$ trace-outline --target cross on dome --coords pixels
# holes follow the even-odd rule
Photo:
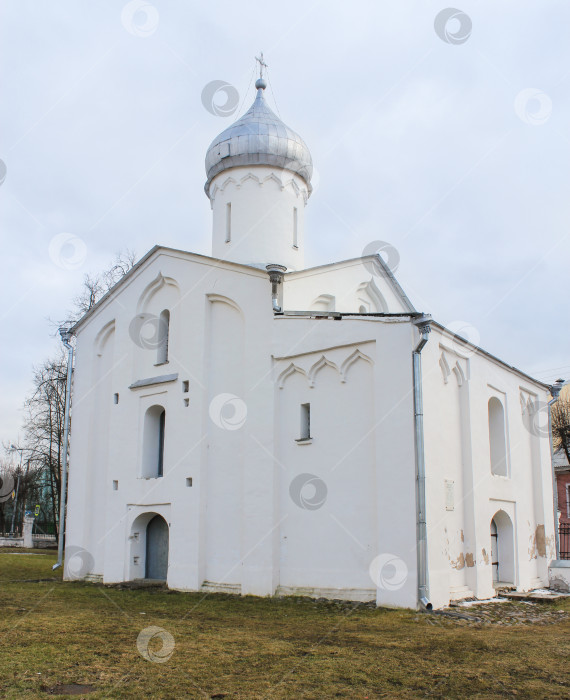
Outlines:
[[[259,77],[256,81],[255,85],[256,89],[260,89],[265,90],[268,85],[263,77],[263,69],[268,67],[267,63],[264,62],[263,52],[260,52],[260,57],[255,57],[255,59],[259,64]]]

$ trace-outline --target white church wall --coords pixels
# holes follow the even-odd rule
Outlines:
[[[208,407],[214,414],[214,420],[209,420],[206,437],[208,449],[207,453],[206,482],[202,485],[206,492],[206,535],[204,544],[206,553],[205,580],[212,582],[241,584],[240,570],[241,550],[241,514],[243,510],[244,465],[243,452],[244,431],[240,430],[242,422],[246,418],[247,405],[243,402],[244,388],[243,366],[244,362],[244,320],[241,309],[216,297],[207,305],[206,372]]]
[[[279,435],[278,452],[282,478],[281,499],[282,536],[281,587],[290,592],[298,585],[305,590],[314,589],[315,594],[365,598],[371,596],[383,605],[416,606],[416,556],[415,485],[411,375],[410,371],[412,334],[409,322],[371,324],[368,320],[345,319],[341,321],[283,317],[277,320],[275,343]],[[310,501],[315,488],[317,500],[326,486],[326,499],[316,508],[298,506],[288,493],[287,484],[296,491],[295,475],[308,474],[305,498]],[[311,402],[311,426],[315,436],[311,444],[296,444],[300,428],[300,404]],[[325,444],[319,434],[327,435]]]
[[[176,517],[171,534],[169,584],[182,588],[199,588],[203,572],[199,561],[205,535],[200,518],[200,490],[204,475],[202,444],[209,419],[204,384],[206,356],[205,351],[207,295],[224,291],[250,309],[255,333],[260,337],[258,316],[265,322],[271,318],[270,287],[266,274],[239,268],[222,269],[189,264],[188,257],[160,254],[122,288],[120,302],[108,301],[81,329],[78,335],[74,425],[80,426],[72,435],[73,474],[70,478],[70,522],[73,533],[95,560],[94,570],[110,581],[120,581],[129,575],[127,534],[124,530],[129,506],[155,511],[159,504],[171,504]],[[87,502],[82,494],[94,472],[92,459],[79,434],[98,436],[92,429],[96,393],[86,367],[96,335],[114,316],[116,336],[111,384],[104,389],[109,399],[109,457],[98,473],[104,486],[102,494],[92,494]],[[131,321],[145,291],[159,274],[175,281],[182,290],[179,303],[170,296],[173,285],[165,285],[152,297],[157,309],[172,306],[169,365],[155,368],[156,348],[133,339]],[[164,477],[155,479],[140,479],[141,427],[146,407],[159,403],[167,408]],[[127,388],[132,382],[161,374],[178,374],[177,381],[134,389]],[[97,524],[75,526],[85,512],[96,513]],[[104,538],[107,544],[104,562],[95,550],[97,538]],[[223,363],[227,348],[218,346],[216,352]],[[253,354],[256,378],[260,371],[259,358]],[[113,404],[113,393],[119,393],[119,404]],[[184,381],[188,382],[188,393],[183,393]],[[192,478],[192,487],[185,486],[187,478]]]
[[[411,306],[407,306],[379,266],[371,259],[357,259],[287,274],[285,278],[284,295],[284,308],[288,310],[323,310],[323,297],[329,297],[329,309],[341,312],[370,313],[382,312],[399,313],[412,310]]]
[[[433,584],[431,588],[432,602],[437,587],[441,587],[453,598],[465,597],[472,594],[467,570],[474,565],[470,547],[471,533],[465,522],[465,495],[466,487],[463,461],[464,407],[463,396],[464,386],[462,360],[447,350],[440,348],[439,361],[435,364],[423,364],[423,384],[430,387],[430,393],[436,390],[438,397],[437,410],[431,405],[427,396],[424,411],[425,433],[437,441],[440,461],[436,465],[426,459],[427,484],[431,491],[431,511],[428,515],[428,535],[431,541],[439,543],[429,553],[429,573]],[[430,336],[430,343],[437,339]]]
[[[303,269],[304,265],[304,209],[308,194],[307,187],[303,179],[292,172],[266,166],[233,167],[231,173],[222,172],[214,178],[210,187],[213,216],[213,256],[247,264],[259,265],[273,263],[284,265],[291,270]]]
[[[417,594],[414,433],[411,353],[418,336],[408,317],[321,319],[273,315],[267,273],[174,251],[158,251],[81,325],[77,339],[77,368],[75,373],[67,549],[82,548],[91,575],[112,582],[144,576],[144,522],[157,512],[169,522],[168,586],[184,590],[232,590],[259,595],[292,592],[376,600],[378,604],[415,607]],[[512,522],[512,583],[520,588],[547,583],[546,570],[554,542],[548,439],[523,415],[523,404],[533,411],[548,399],[544,387],[467,346],[435,326],[423,351],[429,580],[431,600],[436,607],[471,591],[481,598],[493,594],[489,523],[496,513],[504,538]],[[166,409],[163,477],[141,478],[145,413],[154,405]],[[503,400],[508,461],[507,477],[491,474],[488,404],[491,395]],[[167,308],[171,314],[167,364],[158,364],[156,338],[139,336],[141,315],[154,320]],[[312,443],[300,444],[301,404],[311,403]],[[357,289],[362,269],[349,265],[350,274],[338,273],[339,289]],[[327,486],[323,503],[311,508],[311,493],[320,480]],[[312,475],[305,486],[293,498],[290,485],[300,474]],[[300,285],[299,304],[316,291]],[[503,573],[511,565],[503,558]]]
[[[284,465],[281,474],[281,550],[280,585],[284,587],[374,589],[367,569],[376,551],[376,466],[374,446],[373,368],[368,360],[359,360],[350,369],[350,375],[343,384],[338,367],[322,364],[314,375],[311,386],[307,378],[296,372],[286,379],[280,392],[279,421],[281,428],[281,447],[278,460]],[[300,441],[301,404],[310,404],[311,424],[311,441]],[[313,367],[319,360],[319,355],[312,355]],[[371,599],[375,598],[375,591],[371,590]],[[348,413],[347,406],[353,407]]]
[[[537,585],[547,585],[548,544],[553,541],[552,507],[545,495],[551,486],[547,433],[533,434],[523,420],[520,401],[521,387],[526,387],[544,406],[548,398],[545,388],[435,327],[422,354],[424,377],[424,412],[427,480],[428,556],[430,564],[430,595],[435,606],[444,605],[453,593],[457,558],[442,546],[442,524],[451,522],[455,539],[462,534],[465,587],[481,599],[494,594],[491,549],[490,522],[496,512],[502,524],[512,521],[512,544],[505,538],[503,550],[503,570],[514,580],[505,582],[524,590]],[[507,455],[507,476],[492,474],[488,406],[490,397],[501,399],[505,415],[505,440]],[[463,486],[459,491],[455,488],[452,518],[446,508],[446,483],[451,465],[457,463],[457,454],[461,454]],[[462,370],[459,374],[453,372],[457,362]],[[442,352],[448,367],[442,369]],[[460,426],[456,419],[458,411],[462,417]],[[450,431],[454,435],[442,435],[442,425],[445,432]]]

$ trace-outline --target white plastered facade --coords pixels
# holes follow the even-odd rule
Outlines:
[[[462,597],[493,595],[495,583],[523,590],[548,583],[548,563],[555,557],[551,467],[548,435],[534,420],[548,400],[548,388],[434,323],[422,355],[423,431],[420,424],[412,357],[419,343],[421,318],[381,258],[373,255],[304,270],[304,208],[310,192],[310,156],[265,107],[258,87],[258,108],[240,134],[210,148],[210,160],[217,169],[207,188],[213,212],[213,258],[156,246],[75,326],[76,358],[73,393],[65,575],[112,583],[146,578],[150,524],[157,515],[168,525],[166,581],[170,588],[260,595],[296,594],[376,601],[379,605],[418,606],[423,547],[418,546],[418,510],[425,511],[427,534],[426,593],[436,608]],[[258,111],[281,136],[253,138]],[[277,290],[264,267],[270,264],[288,267]],[[421,454],[425,461],[425,510],[420,508],[418,477]],[[255,143],[275,152],[251,152]],[[224,166],[225,155],[243,164]],[[490,421],[490,405],[500,421]],[[288,147],[294,162],[282,155]]]
[[[168,585],[179,590],[222,590],[259,595],[296,593],[375,601],[379,604],[414,607],[417,603],[416,536],[416,472],[411,354],[418,340],[413,311],[388,272],[374,256],[284,276],[285,309],[308,310],[322,293],[337,300],[337,311],[305,315],[273,314],[267,273],[254,268],[158,247],[78,326],[74,388],[67,546],[87,551],[92,562],[87,577],[113,582],[145,578],[145,526],[152,515],[161,514],[170,526]],[[521,400],[546,401],[545,387],[435,326],[422,353],[427,501],[429,592],[435,607],[464,596],[488,597],[493,591],[489,522],[499,510],[513,522],[514,587],[525,589],[548,583],[547,567],[554,543],[548,438],[531,434],[524,425]],[[141,472],[145,412],[154,405],[166,411],[163,477],[143,478]],[[489,455],[488,399],[499,395],[507,410],[508,476],[492,476]],[[136,335],[138,317],[158,317],[165,308],[170,311],[168,363],[156,365],[157,353]],[[245,423],[227,428],[217,413],[217,397],[236,396],[246,409]],[[383,309],[369,310],[376,315],[348,315],[372,281]],[[311,440],[300,440],[299,411],[302,404],[311,404]],[[291,492],[300,475],[305,475],[305,491]],[[375,574],[374,561],[389,568]],[[326,490],[312,503],[322,483]]]

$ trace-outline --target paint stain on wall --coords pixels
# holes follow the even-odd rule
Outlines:
[[[474,566],[475,564],[473,553],[467,553],[465,556],[465,561],[466,565],[470,568]]]
[[[489,564],[489,556],[485,548],[483,548],[482,551],[482,557],[485,564]]]
[[[529,536],[529,560],[535,559],[538,557],[546,557],[546,542],[545,529],[544,525],[537,525],[535,532]]]
[[[464,569],[465,565],[465,561],[464,554],[460,553],[456,560],[450,562],[452,566],[453,567],[458,570]]]
[[[535,537],[536,545],[538,556],[542,557],[546,557],[546,544],[545,529],[544,525],[538,525],[535,532]]]

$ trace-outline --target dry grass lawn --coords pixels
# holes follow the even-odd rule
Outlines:
[[[560,621],[547,624],[475,624],[407,611],[379,609],[299,599],[272,599],[179,593],[156,589],[129,590],[77,582],[65,582],[50,570],[56,555],[42,551],[41,556],[4,549],[0,551],[0,696],[7,698],[50,698],[72,683],[94,687],[94,692],[81,691],[80,697],[97,698],[432,698],[570,698],[570,617],[560,615]],[[139,633],[153,625],[173,635],[174,649],[169,659],[160,663],[146,660],[136,647]],[[149,642],[149,654],[160,653],[161,645],[156,638]],[[557,608],[570,612],[568,599]],[[524,603],[508,603],[501,606],[520,606]]]

